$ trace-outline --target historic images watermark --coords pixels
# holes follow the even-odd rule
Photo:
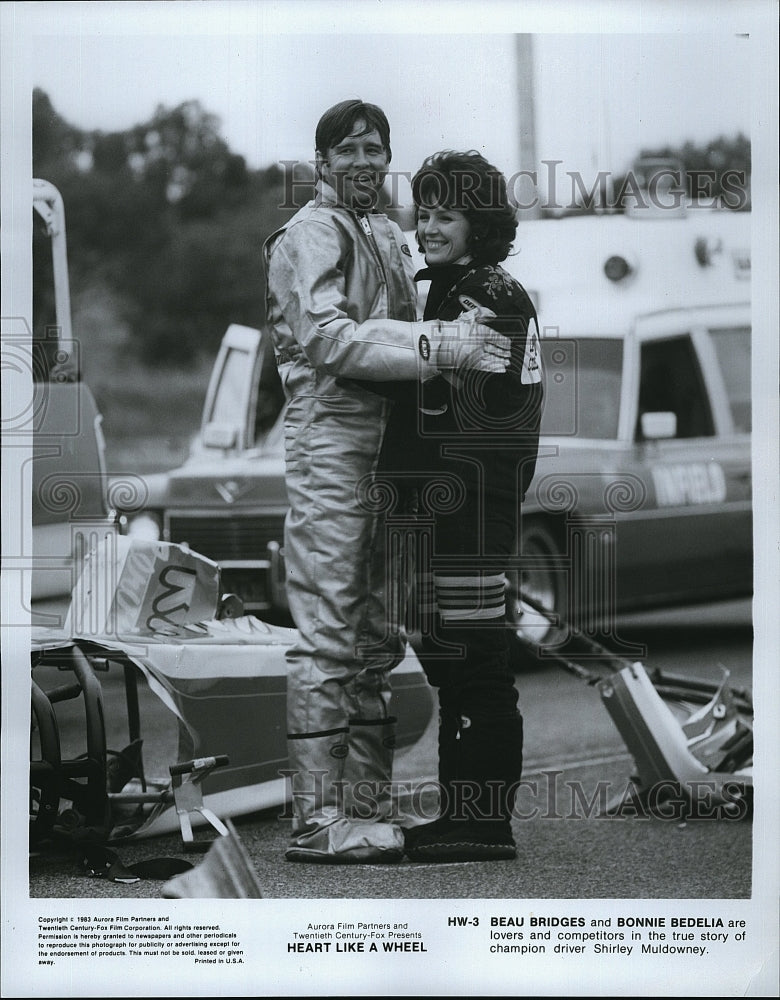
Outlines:
[[[513,785],[509,796],[502,782],[455,781],[450,789],[433,779],[376,782],[368,779],[350,783],[340,780],[329,782],[327,770],[315,770],[302,776],[308,784],[304,787],[292,782],[299,772],[289,769],[279,770],[287,786],[286,805],[278,819],[292,819],[292,801],[298,794],[321,801],[327,786],[334,789],[346,816],[362,821],[429,822],[446,813],[450,796],[457,785],[457,809],[453,820],[490,822],[492,803],[486,806],[486,796],[513,801],[512,818],[519,821],[551,820],[640,819],[702,821],[743,820],[750,812],[746,784],[736,776],[731,781],[719,782],[705,778],[683,782],[663,780],[643,789],[633,777],[620,781],[600,780],[594,784],[564,777],[564,771],[550,767],[523,778]]]
[[[679,165],[661,164],[650,170],[638,167],[619,174],[605,169],[588,175],[579,170],[566,170],[561,159],[542,160],[538,170],[519,170],[506,175],[507,191],[511,203],[521,212],[532,210],[551,215],[580,211],[616,212],[653,210],[663,212],[678,212],[682,209],[721,209],[741,211],[749,207],[749,176],[745,170],[729,168],[719,172],[713,169],[686,169]],[[298,210],[312,198],[312,178],[316,161],[282,160],[278,163],[282,172],[284,197],[278,208],[288,211]],[[443,179],[441,191],[450,207],[491,207],[482,196],[478,202],[476,178],[470,170],[463,170],[456,176],[454,185],[446,185]],[[386,200],[382,206],[387,210],[403,210],[412,208],[411,192],[412,171],[389,170],[385,182]],[[352,178],[355,191],[365,197],[365,209],[369,210],[375,202],[375,190],[367,180],[362,186],[359,174]]]

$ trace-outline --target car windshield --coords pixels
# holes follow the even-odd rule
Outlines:
[[[209,420],[213,422],[240,425],[244,418],[246,373],[248,361],[248,352],[231,347],[226,357],[220,383],[219,390],[215,397]]]
[[[591,338],[575,340],[542,340],[542,351],[545,373],[545,396],[542,429],[542,435],[573,436],[589,439],[613,439],[617,437],[623,357],[623,342],[617,339]]]

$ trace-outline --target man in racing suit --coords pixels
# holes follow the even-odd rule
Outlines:
[[[317,196],[268,239],[263,250],[267,277],[267,319],[288,404],[285,419],[286,478],[289,504],[284,541],[289,605],[299,635],[288,655],[287,706],[289,773],[293,807],[293,836],[286,858],[298,862],[354,863],[400,860],[404,843],[402,832],[389,821],[395,719],[391,716],[389,672],[404,655],[399,608],[391,612],[392,567],[387,567],[379,508],[364,498],[376,468],[391,402],[355,379],[377,382],[428,379],[440,371],[463,366],[503,373],[509,361],[509,341],[467,315],[454,323],[416,322],[416,298],[411,257],[399,227],[374,209],[390,160],[389,126],[381,108],[358,101],[345,101],[324,113],[316,131]],[[361,802],[371,788],[375,807],[369,816],[358,816],[347,806],[356,781],[365,782]]]

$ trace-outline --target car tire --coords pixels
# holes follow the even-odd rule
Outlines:
[[[523,527],[517,551],[522,567],[507,574],[507,614],[510,630],[510,650],[513,666],[519,668],[536,665],[543,659],[544,647],[558,645],[564,636],[566,624],[566,573],[560,562],[562,552],[554,531],[542,520],[529,520]]]

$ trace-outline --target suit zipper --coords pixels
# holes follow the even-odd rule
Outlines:
[[[382,258],[379,252],[375,237],[369,221],[367,215],[359,215],[358,218],[362,229],[367,238],[380,269],[382,280],[387,290],[389,297],[389,286],[387,276]]]

